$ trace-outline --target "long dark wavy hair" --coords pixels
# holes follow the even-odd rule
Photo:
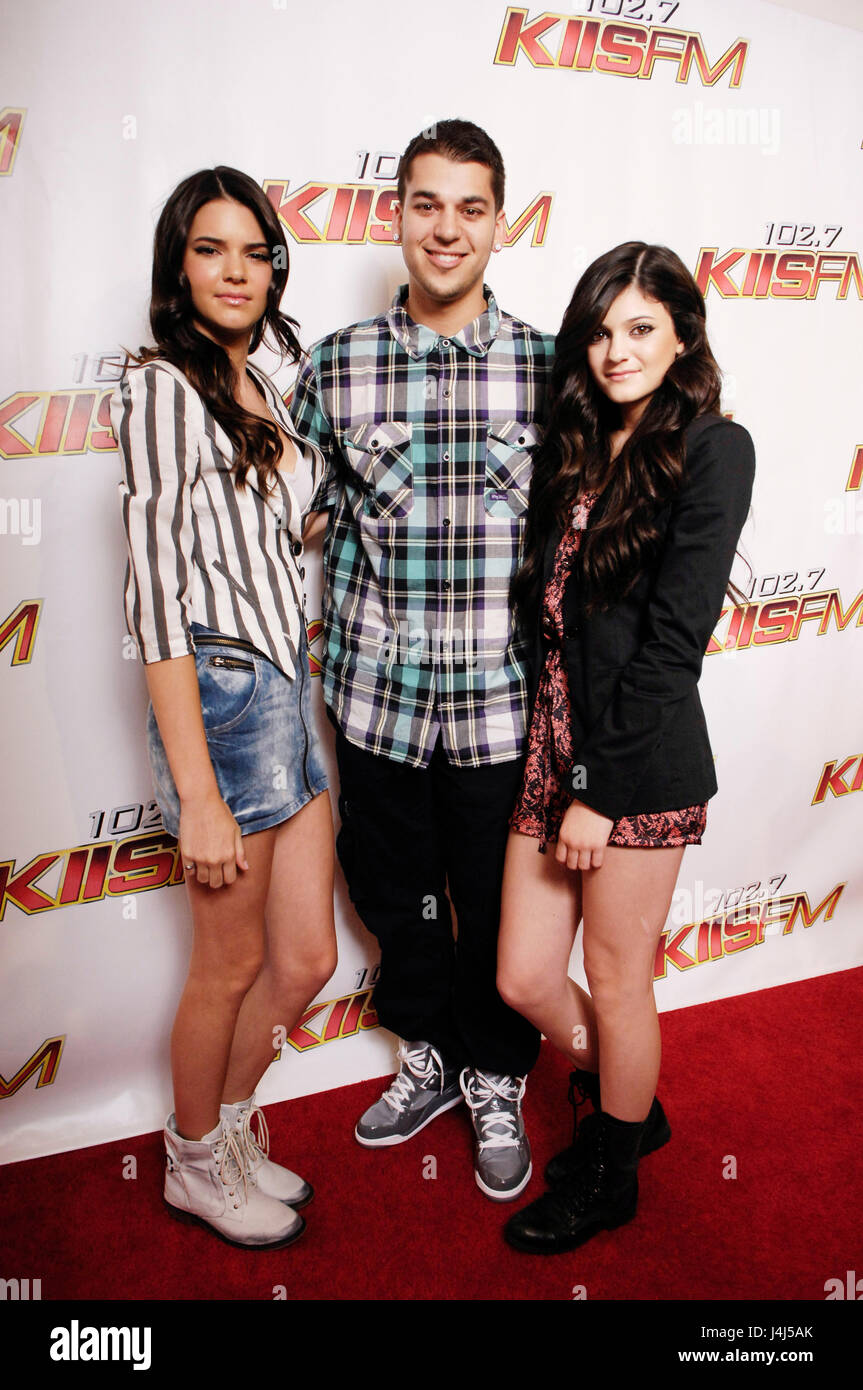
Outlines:
[[[586,530],[578,557],[586,584],[588,611],[604,608],[629,592],[659,539],[655,515],[680,486],[684,465],[683,430],[695,417],[719,410],[721,374],[707,342],[704,299],[689,271],[669,248],[630,241],[597,258],[579,279],[556,340],[556,354],[550,382],[545,440],[536,460],[531,488],[523,564],[513,580],[511,595],[521,621],[527,626],[535,623],[541,596],[544,550],[550,533],[565,527],[579,493],[608,491],[601,516]],[[610,436],[622,424],[619,409],[599,388],[588,365],[588,346],[615,299],[630,286],[665,306],[672,319],[677,339],[684,344],[617,457],[611,461]]]
[[[273,266],[265,313],[252,330],[248,352],[255,352],[268,328],[284,358],[295,362],[301,355],[295,320],[280,312],[279,306],[288,278],[289,265],[286,239],[275,210],[258,185],[246,174],[224,165],[192,174],[175,189],[164,206],[155,231],[150,318],[155,347],[142,347],[131,359],[139,364],[154,360],[167,360],[183,372],[228,436],[235,449],[234,475],[237,487],[242,487],[251,468],[255,469],[263,488],[268,490],[282,455],[282,442],[275,423],[248,412],[235,400],[235,371],[225,348],[196,328],[191,293],[183,265],[190,229],[197,213],[206,203],[223,198],[244,205],[255,217],[271,253]]]

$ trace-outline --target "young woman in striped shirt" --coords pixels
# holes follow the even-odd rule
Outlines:
[[[174,1216],[206,1225],[232,1244],[263,1249],[289,1244],[305,1229],[297,1210],[313,1196],[308,1182],[269,1160],[266,1128],[253,1091],[273,1056],[274,1038],[284,1037],[335,970],[332,823],[326,776],[311,721],[301,562],[303,525],[324,470],[321,453],[299,437],[274,385],[248,361],[268,328],[283,354],[296,361],[300,352],[293,321],[278,311],[288,272],[287,246],[276,213],[253,179],[221,166],[190,176],[172,193],[159,219],[155,239],[150,321],[156,347],[141,350],[112,400],[112,418],[123,466],[121,491],[129,557],[125,595],[127,622],[142,655],[149,689],[148,746],[164,826],[179,839],[194,927],[193,955],[171,1038],[175,1109],[166,1126],[166,1203]]]

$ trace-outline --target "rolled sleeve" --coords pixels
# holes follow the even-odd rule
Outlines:
[[[191,493],[196,474],[199,453],[194,432],[189,426],[189,393],[173,375],[153,363],[141,368],[131,368],[111,399],[111,417],[123,471],[119,486],[129,559],[125,588],[125,608],[128,630],[135,639],[143,662],[150,663],[184,656],[194,651],[188,613],[191,602],[195,533]]]

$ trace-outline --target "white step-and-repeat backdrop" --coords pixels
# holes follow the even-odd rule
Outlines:
[[[382,310],[405,275],[390,233],[399,150],[435,118],[462,116],[485,126],[500,146],[507,166],[507,248],[490,266],[499,303],[541,328],[555,332],[578,275],[593,257],[625,239],[660,241],[678,250],[705,292],[713,348],[726,374],[724,407],[754,434],[759,468],[740,581],[750,600],[742,613],[724,613],[709,647],[702,684],[720,780],[703,847],[689,849],[656,964],[658,997],[664,1011],[850,967],[863,961],[861,650],[863,646],[863,421],[861,417],[861,32],[754,0],[584,0],[561,12],[481,0],[439,0],[431,7],[398,0],[152,0],[145,6],[35,2],[7,17],[0,67],[0,194],[4,332],[0,349],[0,687],[3,696],[0,873],[0,1116],[7,1161],[160,1128],[169,1103],[168,1034],[186,967],[191,935],[180,863],[155,809],[144,748],[145,680],[121,616],[124,551],[117,494],[118,462],[106,407],[125,347],[144,343],[153,227],[164,198],[191,171],[223,162],[246,170],[266,188],[286,227],[293,265],[284,306],[301,320],[303,342]],[[377,1028],[371,997],[377,953],[338,885],[339,970],[270,1067],[260,1097],[279,1100],[389,1071],[393,1040]],[[262,352],[258,359],[287,392],[293,374]],[[308,607],[318,612],[319,560]]]

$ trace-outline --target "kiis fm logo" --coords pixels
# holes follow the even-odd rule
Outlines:
[[[120,897],[184,882],[184,874],[178,844],[164,831],[38,854],[24,867],[16,869],[15,860],[0,862],[0,921],[4,916],[7,902],[29,915],[77,904],[95,902],[107,897]],[[59,881],[55,892],[38,886],[42,878],[59,867]]]
[[[11,175],[20,142],[22,125],[26,112],[26,108],[5,107],[0,113],[0,176]]]
[[[282,1047],[289,1045],[297,1051],[303,1052],[329,1042],[348,1037],[379,1026],[377,1014],[372,1004],[372,989],[366,989],[336,999],[312,1004],[303,1014],[290,1033],[285,1034],[284,1029],[276,1029],[278,1035],[274,1040],[278,1047],[275,1060],[280,1060]]]
[[[321,676],[322,670],[319,656],[311,650],[313,646],[323,636],[323,619],[314,619],[307,625],[308,655],[309,669],[312,676]]]
[[[593,71],[628,78],[651,79],[657,61],[668,61],[677,67],[675,82],[687,83],[694,68],[703,86],[712,87],[727,70],[730,89],[739,88],[749,47],[748,40],[737,39],[714,64],[710,64],[700,33],[665,28],[661,25],[646,27],[639,24],[574,17],[565,13],[547,12],[528,22],[528,10],[510,6],[506,13],[493,64],[513,66],[522,53],[533,67],[563,69],[584,72]],[[557,52],[549,50],[553,41]]]
[[[840,797],[849,793],[863,790],[863,755],[857,754],[846,758],[840,765],[838,759],[825,763],[811,805],[823,803],[829,790],[834,797]],[[845,780],[856,761],[857,769],[850,784]]]
[[[855,627],[863,627],[863,589],[844,611],[839,589],[815,593],[796,594],[783,598],[722,609],[719,622],[708,644],[706,655],[758,646],[778,644],[797,640],[804,623],[818,621],[817,636],[824,636],[833,621],[838,631],[846,630],[857,612]],[[716,635],[724,619],[730,614],[724,638]]]
[[[116,450],[116,441],[111,429],[109,405],[113,391],[112,387],[106,390],[78,389],[62,391],[19,391],[0,403],[0,457],[7,459],[33,458],[45,455],[69,455]],[[33,427],[30,439],[19,431],[29,413]],[[14,421],[20,428],[13,428]]]
[[[31,662],[39,619],[41,615],[42,600],[25,600],[20,603],[0,625],[0,652],[15,638],[10,663],[13,667]]]
[[[357,183],[309,182],[288,196],[289,181],[264,180],[263,187],[287,232],[299,244],[355,244],[372,243],[394,245],[392,227],[397,191],[395,186],[384,187]],[[503,241],[506,246],[514,245],[532,225],[531,247],[544,245],[553,198],[553,193],[544,192],[535,196],[526,209],[511,223],[506,223]],[[322,217],[315,223],[306,214],[310,208],[323,198],[327,199]]]
[[[858,253],[796,249],[787,253],[764,249],[733,248],[719,258],[718,247],[700,248],[694,279],[705,298],[712,286],[724,299],[734,298],[810,300],[815,298],[824,283],[837,283],[836,300],[845,300],[853,284],[859,299],[863,297],[863,274]],[[738,280],[734,280],[730,273],[733,268]]]
[[[66,1035],[61,1035],[46,1040],[8,1081],[0,1073],[0,1099],[5,1099],[16,1093],[31,1077],[38,1074],[35,1090],[54,1083],[59,1065],[65,1041]]]
[[[654,979],[666,979],[668,964],[681,971],[763,944],[768,936],[790,936],[799,920],[807,930],[823,915],[824,922],[831,920],[845,884],[841,882],[813,909],[806,891],[765,898],[761,903],[743,902],[730,910],[701,921],[689,923],[678,929],[664,931],[660,937],[655,962]]]

